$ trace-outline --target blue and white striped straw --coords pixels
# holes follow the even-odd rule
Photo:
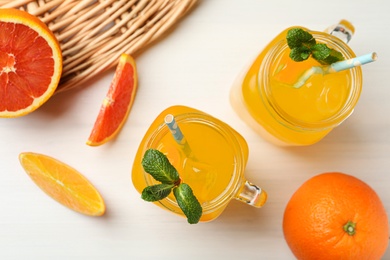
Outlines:
[[[178,144],[184,144],[185,140],[183,135],[179,127],[176,122],[174,116],[171,114],[169,114],[165,116],[164,121],[166,125],[167,125],[175,140]]]
[[[298,88],[302,87],[311,76],[315,74],[322,74],[324,75],[329,73],[333,73],[341,71],[359,66],[375,61],[377,58],[377,54],[374,52],[367,54],[361,56],[346,60],[337,62],[332,64],[328,66],[322,67],[316,66],[311,68],[304,73],[293,86],[294,88]]]
[[[165,116],[164,121],[165,123],[168,127],[172,135],[175,140],[182,148],[185,154],[189,157],[193,156],[192,155],[192,151],[189,146],[186,139],[182,133],[178,125],[175,120],[174,116],[171,114],[169,114]]]
[[[377,54],[374,52],[368,54],[357,57],[350,59],[334,63],[329,66],[329,70],[327,73],[339,72],[340,71],[348,69],[366,64],[375,61],[377,58]]]

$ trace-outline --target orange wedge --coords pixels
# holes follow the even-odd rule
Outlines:
[[[26,12],[15,9],[0,9],[0,117],[17,117],[25,115],[35,110],[48,100],[52,96],[58,85],[61,77],[62,69],[62,55],[59,43],[54,35],[46,25],[38,18]]]
[[[122,54],[116,69],[114,77],[107,94],[102,104],[98,115],[90,135],[86,144],[93,146],[97,146],[105,143],[110,140],[118,134],[126,120],[133,104],[138,84],[136,65],[134,59],[129,54]]]
[[[105,210],[105,205],[101,196],[94,186],[82,175],[77,171],[69,166],[55,159],[45,155],[27,152],[29,153],[21,153],[19,156],[20,163],[31,178],[43,191],[58,202],[71,209],[80,213],[91,216],[100,216],[104,214]]]

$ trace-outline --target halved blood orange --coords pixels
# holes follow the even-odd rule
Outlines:
[[[101,196],[94,186],[82,175],[78,171],[63,163],[51,157],[45,155],[28,152],[19,154],[19,159],[21,164],[27,173],[36,184],[47,194],[58,202],[71,209],[83,214],[93,216],[100,216],[104,214],[105,210],[105,205]]]
[[[38,18],[26,12],[15,9],[0,9],[0,117],[16,117],[25,115],[35,110],[39,107],[51,97],[59,83],[62,71],[62,55],[59,43],[54,35],[46,25]]]
[[[98,115],[90,135],[87,142],[88,145],[95,146],[103,144],[110,140],[118,134],[127,118],[134,100],[138,85],[136,65],[133,57],[127,54],[122,54],[120,58],[112,81],[107,94],[102,104]]]

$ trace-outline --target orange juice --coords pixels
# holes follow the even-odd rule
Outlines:
[[[253,127],[257,132],[268,140],[279,145],[309,145],[317,142],[327,135],[331,130],[341,123],[352,113],[360,95],[362,83],[362,75],[360,67],[326,75],[316,74],[309,78],[301,88],[294,88],[293,86],[304,72],[314,66],[321,66],[318,62],[311,58],[302,62],[292,61],[289,57],[290,50],[286,41],[286,36],[288,29],[286,29],[275,38],[259,55],[249,68],[235,83],[231,92],[231,102],[233,107],[243,120]],[[338,38],[327,33],[310,31],[304,28],[311,33],[319,43],[324,43],[329,47],[341,52],[346,60],[356,56],[348,45]]]
[[[185,134],[189,146],[191,150],[191,154],[189,158],[175,141],[172,135],[168,133],[161,138],[156,148],[167,156],[172,164],[180,174],[181,181],[190,185],[196,195],[198,200],[202,204],[206,203],[215,199],[225,190],[231,180],[235,165],[234,150],[226,141],[225,137],[213,128],[201,121],[194,121],[192,118],[191,121],[181,121],[180,128]],[[243,151],[247,153],[247,147]]]
[[[141,165],[142,158],[146,150],[152,148],[163,152],[178,172],[182,182],[189,185],[203,208],[203,214],[200,221],[209,221],[219,216],[232,198],[241,200],[258,207],[264,204],[266,196],[264,191],[254,185],[249,187],[254,189],[258,188],[258,192],[251,198],[239,195],[249,188],[244,176],[244,172],[248,156],[248,147],[242,136],[225,123],[198,110],[182,106],[175,106],[167,109],[160,114],[150,127],[140,145],[134,161],[132,175],[133,184],[140,193],[147,186],[158,184],[149,174],[145,173]],[[164,117],[168,114],[174,115],[179,126],[188,143],[191,152],[186,151],[182,146],[175,141],[168,128],[164,123]],[[154,203],[179,215],[183,214],[177,204],[172,193],[166,198]]]

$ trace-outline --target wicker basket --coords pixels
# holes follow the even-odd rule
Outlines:
[[[190,10],[197,0],[34,0],[0,0],[0,8],[19,8],[37,16],[49,26],[60,42],[63,55],[63,72],[60,84],[57,89],[58,92],[76,87],[100,73],[116,65],[119,57],[123,53],[133,54],[160,36]]]

